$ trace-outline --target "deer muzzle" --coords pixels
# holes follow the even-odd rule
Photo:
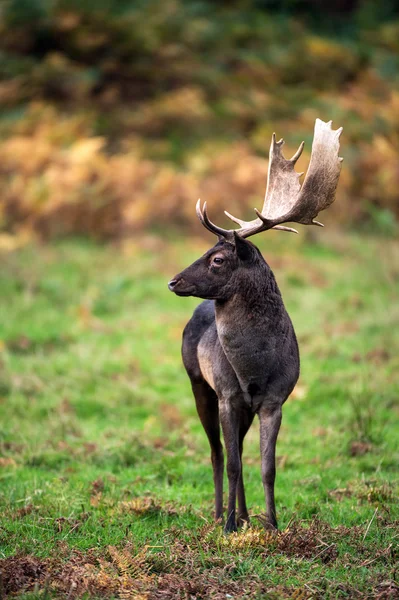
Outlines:
[[[181,277],[177,277],[168,282],[168,289],[173,292],[180,296],[189,296],[195,294],[195,287],[191,284],[185,281],[185,279]]]

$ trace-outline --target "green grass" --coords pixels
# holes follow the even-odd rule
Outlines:
[[[31,598],[70,597],[227,598],[394,598],[399,589],[395,581],[399,534],[398,486],[399,346],[399,244],[393,240],[323,232],[314,238],[271,233],[260,245],[276,276],[299,338],[302,364],[301,381],[286,405],[278,445],[277,506],[281,535],[263,534],[256,517],[250,530],[225,538],[212,523],[213,489],[208,445],[199,422],[180,356],[180,334],[198,300],[174,297],[165,287],[169,278],[207,249],[207,240],[185,239],[174,242],[148,236],[120,247],[101,247],[78,241],[22,248],[2,255],[0,312],[0,553],[3,592]],[[254,423],[244,449],[244,470],[248,504],[254,516],[264,510],[259,461],[258,428]]]

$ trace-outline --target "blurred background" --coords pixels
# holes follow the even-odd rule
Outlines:
[[[332,119],[334,127],[345,126],[341,140],[344,163],[336,204],[329,212],[329,223],[391,235],[395,234],[399,208],[399,5],[398,1],[354,0],[296,0],[188,1],[178,0],[3,0],[0,9],[0,223],[3,245],[33,236],[50,239],[78,233],[99,239],[118,239],[162,224],[187,230],[197,227],[194,206],[198,197],[207,200],[214,216],[222,220],[222,207],[244,217],[245,208],[259,207],[265,186],[269,143],[273,131],[286,140],[286,155],[293,153],[303,138],[307,144],[298,170],[307,169],[315,118]]]

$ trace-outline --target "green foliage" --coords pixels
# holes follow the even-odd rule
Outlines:
[[[371,229],[375,232],[387,236],[395,236],[398,232],[398,225],[392,211],[387,208],[382,208],[369,204],[367,208],[369,215],[369,219],[366,224],[366,228]]]
[[[301,380],[284,407],[284,420],[278,444],[277,506],[281,530],[277,536],[262,530],[257,517],[264,509],[260,472],[257,422],[249,432],[244,451],[244,474],[253,527],[226,538],[212,523],[213,487],[208,443],[198,418],[180,356],[181,332],[198,300],[177,298],[167,290],[166,280],[206,249],[205,243],[195,238],[172,241],[147,236],[109,248],[78,241],[47,246],[33,245],[2,253],[0,315],[0,561],[4,590],[27,598],[78,597],[149,597],[159,589],[170,599],[190,595],[203,599],[217,593],[252,598],[364,598],[395,597],[398,523],[397,433],[394,425],[398,409],[398,242],[392,239],[336,235],[324,230],[315,239],[272,233],[259,242],[278,280],[298,335],[302,362]]]
[[[45,18],[49,16],[50,8],[50,2],[47,0],[6,0],[3,9],[3,16],[5,24],[9,29],[27,27],[29,28],[38,26]]]

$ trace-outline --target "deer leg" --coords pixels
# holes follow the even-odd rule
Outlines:
[[[242,526],[245,522],[249,522],[249,517],[247,508],[246,504],[245,491],[243,477],[242,455],[243,445],[241,441],[239,445],[240,460],[241,466],[237,489],[237,499],[238,503],[237,522],[237,526]]]
[[[228,402],[222,401],[220,404],[220,416],[227,457],[227,472],[229,488],[228,499],[227,519],[224,530],[227,533],[237,530],[236,517],[236,501],[241,469],[241,465],[239,445],[239,412]]]
[[[242,462],[243,440],[254,418],[252,413],[246,413],[242,414],[240,418],[239,443],[239,451],[241,467],[237,490],[238,509],[237,520],[238,527],[244,524],[244,522],[249,522],[249,517],[246,502],[244,485],[243,478],[243,466]]]
[[[264,488],[266,505],[266,526],[277,529],[277,524],[274,493],[274,487],[276,471],[275,460],[275,451],[277,438],[281,423],[282,415],[281,406],[266,406],[261,407],[259,412],[260,424],[260,442],[262,475],[262,480]]]
[[[224,466],[223,449],[220,438],[220,430],[218,400],[215,392],[205,381],[198,383],[192,383],[192,388],[196,403],[197,411],[209,441],[211,449],[211,459],[213,470],[213,474],[215,493],[215,520],[223,519],[223,474]]]

